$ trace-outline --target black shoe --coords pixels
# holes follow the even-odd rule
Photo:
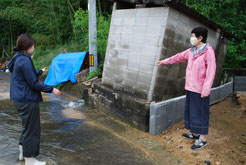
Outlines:
[[[183,134],[184,137],[190,139],[199,139],[200,135],[195,136],[193,133],[189,132],[190,133]]]
[[[192,145],[191,149],[196,150],[200,149],[206,146],[207,144],[207,142],[205,141],[201,141],[203,140],[199,139],[197,140],[196,140],[194,145]]]

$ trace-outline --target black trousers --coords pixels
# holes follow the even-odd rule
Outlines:
[[[35,102],[26,102],[28,103],[20,102],[15,102],[15,105],[20,117],[21,117],[22,121],[22,131],[21,136],[19,142],[19,144],[23,146],[23,156],[28,158],[29,157],[35,157],[39,155],[40,141],[40,114],[39,103]]]

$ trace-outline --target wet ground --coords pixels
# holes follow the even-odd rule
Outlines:
[[[95,110],[88,110],[85,105],[81,107],[82,101],[78,103],[77,98],[66,95],[57,98],[51,94],[44,94],[44,102],[40,103],[41,121],[41,149],[38,159],[46,161],[48,165],[70,165],[93,164],[102,165],[117,164],[132,165],[165,164],[169,164],[173,165],[178,164],[186,164],[184,160],[177,158],[157,140],[156,140],[146,133],[144,133],[129,127],[121,122],[114,120]],[[9,75],[7,74],[0,73],[0,165],[24,165],[24,161],[18,161],[18,140],[20,135],[21,125],[21,121],[17,113],[13,102],[9,100]]]
[[[157,136],[153,136],[130,127],[101,113],[96,110],[89,110],[84,106],[79,106],[78,99],[65,94],[57,98],[51,94],[44,94],[44,102],[40,103],[41,115],[41,147],[39,159],[46,161],[48,165],[80,165],[84,164],[101,165],[147,165],[151,164],[156,165],[206,165],[210,164],[215,165],[246,165],[246,93],[239,93],[231,95],[221,102],[210,107],[210,124],[209,135],[207,136],[208,146],[200,150],[196,151],[189,149],[195,141],[182,138],[181,134],[188,131],[184,129],[183,120],[169,128]],[[21,127],[21,121],[16,112],[13,102],[9,100],[9,75],[0,73],[0,165],[24,165],[24,161],[18,161],[18,143]]]

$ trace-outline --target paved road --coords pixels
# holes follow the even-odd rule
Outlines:
[[[57,98],[51,94],[44,94],[44,102],[40,103],[41,117],[41,126],[42,130],[41,137],[41,145],[40,156],[37,157],[51,165],[80,165],[84,164],[109,165],[111,164],[116,165],[133,165],[164,164],[178,164],[182,161],[176,159],[170,152],[165,150],[161,144],[161,143],[151,138],[148,134],[138,131],[110,118],[95,110],[89,110],[84,106],[78,106],[77,98],[69,97],[61,97]],[[21,121],[15,109],[13,102],[9,100],[9,74],[0,73],[0,165],[24,165],[24,161],[18,161],[18,140],[21,128]]]

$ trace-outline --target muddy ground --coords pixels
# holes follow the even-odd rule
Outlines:
[[[147,133],[144,133],[133,128],[128,128],[124,133],[119,135],[129,140],[130,138],[133,142],[141,142],[140,148],[143,147],[146,152],[145,154],[152,158],[152,164],[169,165],[174,165],[169,161],[164,161],[166,155],[163,155],[162,159],[160,159],[162,153],[157,154],[159,150],[164,150],[175,157],[166,157],[169,160],[174,158],[178,160],[178,164],[199,165],[204,165],[208,164],[215,165],[246,165],[246,93],[233,93],[221,102],[213,105],[210,108],[210,127],[207,139],[208,145],[200,150],[193,151],[190,147],[194,144],[193,140],[186,139],[181,135],[189,131],[184,128],[183,120],[176,124],[156,136],[151,135]],[[146,137],[146,142],[143,142],[144,137]],[[127,125],[117,121],[126,127]]]
[[[241,165],[246,164],[246,93],[239,93],[231,95],[221,102],[211,106],[210,111],[210,128],[208,136],[207,135],[208,144],[206,147],[200,150],[196,151],[191,150],[190,148],[193,143],[193,140],[185,139],[181,136],[181,134],[188,131],[184,129],[183,121],[180,122],[171,127],[157,136],[160,138],[163,145],[172,151],[172,153],[178,157],[180,157],[190,164],[194,165],[207,164],[212,163],[210,164],[223,165]],[[204,162],[208,159],[207,163]]]

